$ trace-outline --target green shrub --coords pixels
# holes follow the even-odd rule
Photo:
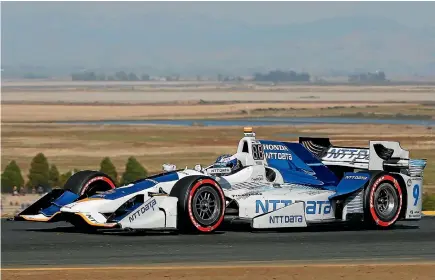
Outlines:
[[[435,210],[435,194],[426,194],[426,192],[423,196],[423,207],[422,207],[424,211],[433,210]]]

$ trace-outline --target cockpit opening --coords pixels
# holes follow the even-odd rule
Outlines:
[[[249,153],[249,149],[247,141],[244,141],[243,145],[242,152],[247,153]]]

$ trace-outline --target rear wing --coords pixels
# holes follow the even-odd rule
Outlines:
[[[399,172],[405,168],[411,177],[422,177],[423,171],[426,165],[426,159],[409,159],[409,151],[402,148],[399,142],[391,141],[369,141],[369,147],[365,148],[355,147],[342,147],[332,145],[329,138],[322,138],[300,137],[298,142],[302,145],[326,165],[345,166],[357,169],[376,170],[395,171]]]

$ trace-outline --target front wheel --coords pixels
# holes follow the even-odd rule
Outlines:
[[[80,196],[85,196],[89,197],[98,193],[117,188],[114,182],[108,175],[98,171],[87,170],[83,170],[78,172],[74,174],[69,178],[65,184],[64,189],[68,189],[74,193],[78,194]]]
[[[390,175],[383,175],[376,179],[373,184],[369,185],[366,189],[365,198],[365,220],[368,225],[383,229],[389,228],[393,226],[397,220],[402,209],[402,190],[397,180]]]
[[[215,231],[221,224],[224,218],[225,206],[225,200],[223,191],[217,182],[211,178],[203,177],[198,178],[192,177],[186,177],[177,182],[171,191],[170,196],[178,197],[178,224],[177,226],[180,231],[185,232],[196,232],[207,233]]]

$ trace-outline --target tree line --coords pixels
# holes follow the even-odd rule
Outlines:
[[[303,72],[299,73],[294,71],[287,71],[275,70],[269,72],[265,74],[259,73],[255,73],[253,79],[254,81],[265,82],[309,82],[310,80],[310,75],[307,73]]]
[[[255,73],[251,78],[247,79],[240,76],[225,76],[219,73],[216,80],[221,81],[231,81],[240,82],[245,80],[249,80],[259,82],[271,82],[275,83],[282,82],[310,82],[311,78],[310,74],[305,72],[274,70],[267,73]],[[142,74],[140,77],[132,72],[128,73],[124,71],[119,71],[112,75],[107,75],[103,73],[97,73],[93,71],[84,71],[71,74],[72,81],[151,81],[150,75],[146,74]],[[386,74],[382,71],[377,71],[374,73],[370,73],[372,72],[352,74],[348,76],[348,82],[353,83],[358,82],[356,83],[386,82]],[[174,76],[166,76],[164,77],[166,81],[178,81],[180,78],[179,74]],[[201,76],[197,76],[196,80],[201,80]]]
[[[50,191],[50,189],[59,187],[62,188],[68,179],[79,170],[77,169],[61,174],[55,164],[49,164],[47,157],[42,153],[38,153],[32,160],[26,182],[23,177],[21,170],[15,160],[12,160],[5,168],[1,176],[1,193],[12,193],[14,187],[26,187],[31,190],[34,186],[36,188],[40,186],[46,191]],[[128,158],[125,167],[125,171],[120,175],[109,157],[106,157],[101,160],[99,170],[112,178],[117,185],[124,185],[145,177],[149,174],[146,168],[132,156]]]
[[[103,73],[97,73],[93,71],[82,71],[84,72],[72,73],[71,76],[72,80],[75,81],[149,81],[151,77],[147,74],[143,74],[139,77],[134,73],[133,72],[127,73],[124,71],[119,71],[112,75],[107,75]]]
[[[384,72],[382,71],[378,71],[374,73],[369,72],[367,73],[362,73],[349,75],[348,80],[348,81],[352,83],[353,82],[367,83],[367,82],[371,83],[372,82],[385,82],[386,80],[386,76]]]

